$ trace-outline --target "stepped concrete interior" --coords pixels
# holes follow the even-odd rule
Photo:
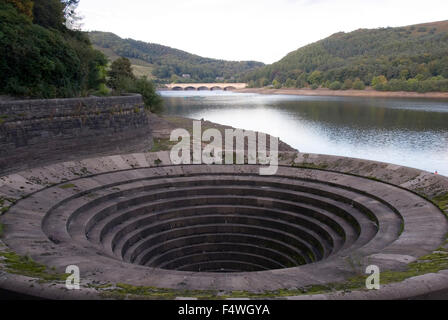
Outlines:
[[[68,265],[79,265],[83,277],[90,280],[184,290],[268,291],[344,281],[358,272],[354,266],[378,265],[383,270],[404,270],[408,264],[440,247],[446,240],[448,226],[446,218],[434,204],[415,193],[412,189],[424,187],[426,173],[413,169],[368,161],[326,156],[313,156],[316,163],[324,161],[339,167],[345,161],[361,170],[387,175],[393,184],[341,172],[294,166],[303,162],[303,155],[290,153],[282,156],[283,163],[275,176],[260,176],[257,165],[171,165],[167,151],[98,158],[62,163],[25,171],[1,178],[0,192],[6,197],[19,199],[0,220],[5,227],[4,245],[22,255],[29,255],[36,261],[64,273]],[[446,177],[436,177],[438,182],[430,188],[446,188]]]

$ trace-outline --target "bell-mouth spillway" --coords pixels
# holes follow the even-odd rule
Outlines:
[[[152,178],[145,180],[121,184],[95,191],[104,194],[76,208],[79,199],[75,198],[51,210],[43,220],[42,228],[48,238],[55,242],[72,241],[91,245],[107,256],[127,262],[162,269],[198,272],[243,272],[290,268],[319,261],[338,253],[359,248],[371,241],[379,233],[379,222],[388,224],[387,230],[392,236],[375,242],[377,247],[386,245],[398,237],[402,223],[402,217],[385,204],[366,194],[361,194],[353,189],[295,178],[277,177],[262,177],[250,174],[217,173]],[[59,230],[67,230],[68,234],[61,234]]]
[[[79,199],[75,198],[51,210],[43,221],[42,228],[48,238],[55,242],[73,241],[92,245],[105,255],[127,262],[161,269],[198,272],[245,272],[289,268],[320,261],[338,253],[362,246],[372,240],[379,233],[379,221],[387,220],[389,232],[397,237],[403,222],[399,214],[373,197],[347,188],[297,178],[275,177],[262,177],[251,174],[216,173],[152,178],[118,185],[100,190],[106,193],[79,207],[75,207]],[[57,231],[67,229],[69,240]],[[60,218],[65,215],[67,223],[60,225]],[[66,210],[73,205],[74,209],[69,216]],[[383,246],[395,238],[391,237],[384,240]]]
[[[368,265],[375,264],[389,270],[399,270],[417,258],[434,251],[446,240],[447,222],[439,208],[417,194],[399,186],[351,174],[308,167],[280,166],[276,175],[260,177],[258,165],[171,165],[168,160],[161,164],[144,166],[128,165],[122,156],[87,160],[78,165],[82,175],[68,168],[69,164],[50,166],[21,177],[28,195],[15,203],[0,220],[5,226],[4,244],[19,254],[31,255],[34,260],[62,272],[69,265],[78,265],[84,277],[101,281],[163,288],[196,290],[255,291],[294,288],[345,280],[354,274],[353,264]],[[49,175],[57,167],[63,173],[53,182],[48,181],[37,187],[41,177]],[[104,163],[105,159],[116,161],[97,172],[83,166]],[[19,183],[10,181],[12,187],[20,189]]]

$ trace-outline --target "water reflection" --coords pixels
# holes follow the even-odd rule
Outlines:
[[[270,95],[240,94],[225,92],[163,92],[167,114],[184,116],[199,119],[203,118],[215,122],[236,127],[266,132],[279,137],[284,141],[303,152],[320,153],[363,158],[400,164],[448,175],[448,100],[389,99],[377,99],[334,97],[305,97]]]

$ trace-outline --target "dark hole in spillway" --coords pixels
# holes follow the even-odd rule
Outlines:
[[[333,186],[291,178],[264,177],[249,175],[204,174],[192,176],[170,177],[169,182],[165,179],[153,179],[150,185],[118,192],[96,200],[94,204],[69,225],[69,230],[78,230],[75,225],[83,222],[85,234],[90,241],[102,243],[103,247],[110,247],[110,253],[124,261],[153,268],[193,272],[248,272],[290,268],[323,260],[341,250],[345,250],[357,241],[367,242],[377,233],[377,226],[372,222],[371,214],[364,206],[352,201],[358,194]]]

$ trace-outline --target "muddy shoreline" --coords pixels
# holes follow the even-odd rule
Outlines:
[[[284,88],[280,89],[260,88],[248,88],[244,89],[232,90],[233,92],[242,93],[272,94],[277,95],[286,95],[309,96],[327,96],[350,97],[358,97],[381,98],[413,98],[436,99],[448,99],[448,92],[430,92],[426,93],[408,92],[401,91],[397,92],[384,92],[371,89],[361,90],[342,90],[318,89],[314,90],[310,89],[288,89]]]
[[[152,151],[169,151],[173,145],[169,140],[172,131],[178,128],[182,128],[188,131],[192,131],[194,119],[177,116],[173,116],[150,114],[149,119],[154,141],[154,147]],[[212,129],[216,129],[220,131],[223,136],[226,129],[237,129],[233,127],[220,124],[205,120],[201,120],[201,125],[203,130]],[[299,152],[296,149],[279,139],[278,146],[278,152]],[[270,135],[266,133],[267,140],[270,141]],[[247,139],[245,142],[245,150],[247,150]],[[267,147],[269,151],[269,142]],[[205,142],[203,146],[207,145]],[[239,129],[246,130],[241,128]]]

